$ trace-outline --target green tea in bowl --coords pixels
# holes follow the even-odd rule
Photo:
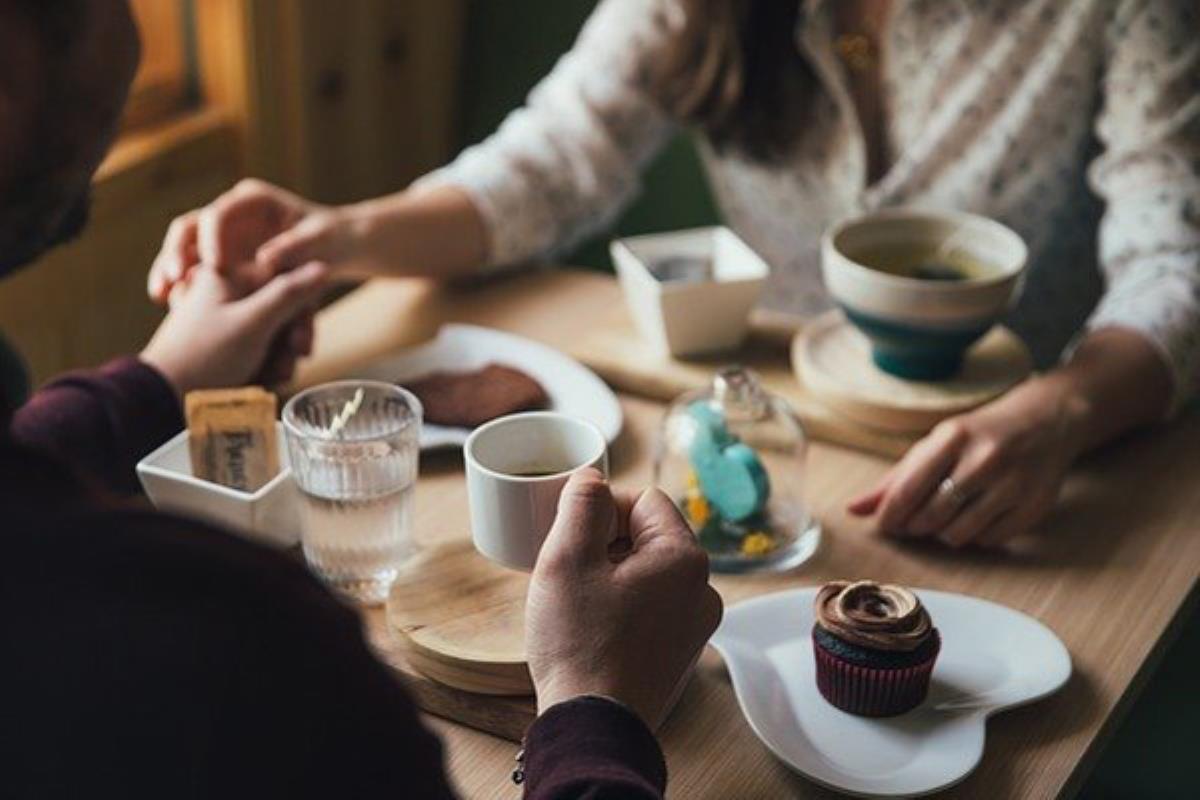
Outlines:
[[[873,361],[880,369],[902,378],[927,381],[948,379],[959,371],[965,352],[1002,317],[1019,292],[1028,252],[1021,238],[1007,227],[986,218],[962,212],[897,209],[878,212],[844,222],[831,228],[822,239],[822,272],[827,289],[849,319],[871,341]]]
[[[869,268],[900,277],[930,281],[957,282],[983,279],[993,276],[997,270],[986,261],[962,249],[955,249],[948,252],[932,251],[926,246],[918,243],[889,245],[857,251],[853,255],[854,260]]]

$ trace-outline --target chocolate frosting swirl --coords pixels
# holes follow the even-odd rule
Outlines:
[[[913,651],[927,639],[932,629],[932,623],[928,613],[914,593],[904,587],[867,581],[834,581],[820,588],[815,600],[815,612],[817,623],[828,632],[851,644],[887,651]]]

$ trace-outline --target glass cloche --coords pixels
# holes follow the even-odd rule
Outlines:
[[[655,483],[673,499],[709,554],[713,572],[781,571],[795,567],[812,557],[820,540],[820,527],[810,514],[805,495],[807,443],[802,427],[786,401],[766,391],[754,371],[730,366],[716,373],[711,387],[683,394],[671,404],[662,423],[655,455]]]

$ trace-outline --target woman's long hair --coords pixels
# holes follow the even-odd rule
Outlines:
[[[817,82],[811,67],[797,49],[795,38],[802,0],[678,0],[684,11],[684,22],[667,51],[656,76],[656,92],[671,113],[703,131],[718,150],[737,150],[758,161],[777,161],[797,144],[816,93]]]

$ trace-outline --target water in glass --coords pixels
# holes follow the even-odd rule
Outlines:
[[[296,396],[284,410],[293,473],[302,499],[302,546],[308,566],[329,585],[363,604],[382,603],[402,564],[413,554],[412,505],[417,472],[421,408],[416,398],[397,386],[365,381],[346,381],[320,386]]]

